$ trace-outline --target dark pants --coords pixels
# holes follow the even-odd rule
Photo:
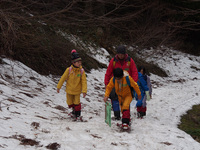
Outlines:
[[[114,111],[114,115],[116,119],[120,119],[120,108],[117,94],[115,92],[115,88],[113,88],[110,94],[109,98],[111,99],[113,111]]]

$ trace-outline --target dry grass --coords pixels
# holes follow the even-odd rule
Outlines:
[[[199,114],[200,110],[200,105],[196,105],[194,106],[193,106],[191,110],[187,111],[187,114],[183,115],[181,119],[181,122],[178,126],[179,128],[192,136],[196,141],[200,142],[200,112]]]

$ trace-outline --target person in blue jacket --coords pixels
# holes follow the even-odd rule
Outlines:
[[[139,100],[138,99],[136,94],[136,99],[137,103],[136,104],[137,110],[137,114],[138,118],[144,118],[142,117],[146,116],[146,112],[147,108],[146,104],[146,100],[150,100],[152,93],[152,88],[150,78],[151,77],[147,76],[145,67],[141,66],[138,69],[138,81],[137,83],[139,87],[141,92],[142,98],[143,99]]]

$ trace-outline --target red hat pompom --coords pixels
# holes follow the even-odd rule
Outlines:
[[[72,53],[76,53],[76,50],[74,49],[70,52]]]

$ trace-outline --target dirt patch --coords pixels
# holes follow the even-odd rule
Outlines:
[[[20,144],[23,145],[28,145],[32,146],[39,145],[39,142],[36,141],[31,139],[25,139],[27,138],[23,139],[22,139]]]
[[[21,103],[13,99],[9,98],[8,101],[15,103]]]
[[[56,150],[60,148],[60,144],[56,143],[51,143],[45,147],[48,149],[55,150]]]
[[[37,115],[35,116],[43,119],[47,120],[49,119],[42,116]]]
[[[38,129],[40,125],[40,124],[36,122],[32,122],[31,125],[31,126],[35,128],[33,129]]]
[[[53,108],[55,108],[62,111],[66,111],[66,108],[60,105],[57,106]]]
[[[172,143],[166,142],[162,142],[160,143],[170,146],[168,145],[172,145]]]
[[[174,83],[184,83],[185,81],[185,79],[181,79],[172,81]]]
[[[117,146],[119,144],[112,142],[111,145]]]
[[[3,138],[8,138],[6,139],[11,138],[16,139],[20,141],[21,141],[20,145],[26,145],[35,146],[39,146],[39,142],[35,140],[26,138],[24,135],[14,135],[10,137],[5,137]]]
[[[35,97],[31,95],[31,94],[23,92],[18,92],[25,95],[31,98]]]
[[[91,136],[93,136],[95,138],[102,139],[102,137],[101,137],[96,134],[91,134]]]

